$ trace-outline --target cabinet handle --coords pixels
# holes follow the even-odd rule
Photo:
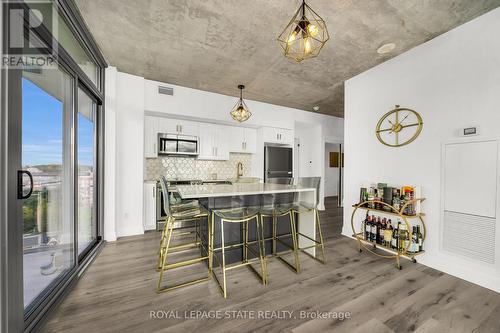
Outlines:
[[[180,133],[182,133],[182,125],[179,125],[180,129]]]
[[[153,188],[153,198],[155,198],[155,194],[156,190],[154,186]]]

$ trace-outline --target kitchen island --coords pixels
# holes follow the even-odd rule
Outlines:
[[[255,207],[267,205],[269,198],[273,198],[275,203],[284,204],[290,204],[294,202],[302,202],[314,207],[316,203],[316,188],[312,188],[289,185],[262,183],[237,183],[220,185],[209,184],[203,185],[183,185],[177,186],[178,193],[182,199],[196,199],[210,212],[217,209]],[[316,216],[313,211],[299,213],[296,219],[297,231],[301,234],[316,240]],[[241,224],[226,224],[224,230],[227,243],[240,243],[242,233]],[[264,221],[263,229],[267,254],[271,253],[272,223],[269,219]],[[220,244],[220,220],[215,216],[214,225],[214,244],[217,248]],[[228,254],[229,263],[241,260],[243,251],[237,250]],[[278,223],[278,234],[290,234],[290,223]],[[304,248],[315,244],[309,239],[303,236],[298,238],[300,248]],[[202,238],[207,242],[209,230],[202,228]],[[307,248],[306,252],[313,256],[315,255],[315,247]],[[254,234],[254,229],[249,229],[250,235]],[[278,251],[286,249],[282,244]],[[287,215],[278,219],[288,219]]]

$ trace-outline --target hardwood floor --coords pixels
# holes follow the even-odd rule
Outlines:
[[[327,252],[327,264],[323,265],[301,254],[302,271],[298,276],[277,260],[269,260],[270,280],[268,286],[262,286],[247,268],[230,271],[228,277],[228,300],[222,297],[217,285],[213,281],[158,295],[155,291],[158,274],[154,269],[159,233],[153,232],[141,236],[124,238],[107,246],[45,325],[43,332],[240,332],[270,331],[318,332],[322,331],[353,332],[499,332],[500,294],[421,265],[403,261],[403,271],[396,270],[392,262],[358,251],[354,241],[340,235],[342,224],[342,209],[336,207],[335,198],[327,198],[326,209],[321,215]],[[186,277],[205,272],[202,265],[198,267],[185,268],[171,274]],[[349,312],[350,319],[315,319],[316,311],[332,318]],[[194,318],[197,310],[200,315],[209,315],[218,310],[223,319]],[[175,315],[179,318],[152,318],[152,312],[157,316]],[[267,318],[278,314],[286,319]],[[235,317],[225,320],[226,315]],[[310,318],[302,318],[305,313]]]

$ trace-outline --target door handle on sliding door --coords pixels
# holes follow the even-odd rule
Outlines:
[[[27,199],[32,195],[33,191],[33,184],[34,186],[33,178],[32,174],[29,171],[25,170],[18,170],[18,185],[17,183],[18,189],[18,193],[17,195],[18,199]],[[23,176],[24,174],[28,175],[28,176],[30,180],[30,188],[29,192],[25,195],[23,193]]]

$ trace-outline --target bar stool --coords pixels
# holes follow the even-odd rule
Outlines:
[[[157,288],[157,293],[169,291],[182,287],[206,281],[210,279],[211,275],[210,268],[206,277],[201,278],[168,287],[162,285],[164,272],[168,270],[195,264],[205,260],[210,261],[210,253],[211,245],[209,236],[208,243],[208,250],[204,245],[199,231],[197,225],[195,225],[195,242],[184,243],[176,246],[171,246],[174,222],[179,221],[188,221],[197,220],[205,218],[209,220],[209,215],[206,210],[194,201],[170,207],[168,194],[163,196],[164,204],[164,208],[167,215],[166,222],[162,235],[158,255],[157,269],[160,273]],[[200,256],[192,259],[174,262],[175,263],[166,263],[169,256],[176,253],[191,248],[199,248],[201,252]],[[165,177],[161,177],[161,182],[162,189],[166,194],[167,186],[167,182]],[[209,235],[210,233],[210,221],[208,221]]]
[[[211,226],[211,232],[212,256],[209,262],[209,267],[222,292],[224,298],[227,298],[227,281],[226,272],[233,269],[246,266],[261,280],[263,285],[267,285],[267,265],[263,237],[263,230],[259,218],[259,207],[253,206],[241,207],[245,205],[242,198],[234,197],[231,200],[231,208],[216,209],[212,211]],[[235,244],[227,245],[226,232],[224,229],[225,225],[234,225],[241,224],[241,237],[242,241]],[[239,248],[242,248],[242,259],[240,263],[228,265],[226,263],[226,251]],[[220,247],[214,248],[215,240],[213,239],[214,223],[216,217],[220,218],[220,226],[221,242]],[[249,241],[249,222],[255,221],[255,229],[257,236],[257,240],[253,241]],[[213,257],[217,260],[221,269],[222,277],[222,284],[213,269]],[[255,261],[259,261],[261,273],[258,272],[252,265]],[[251,248],[251,245],[258,243],[258,252]],[[249,251],[255,256],[257,260],[248,258]],[[221,251],[221,261],[214,253]]]
[[[315,243],[309,246],[301,247],[299,245],[299,250],[303,252],[314,259],[324,264],[326,263],[326,259],[321,225],[320,220],[318,207],[319,203],[319,193],[321,177],[300,177],[297,184],[299,187],[312,188],[316,188],[316,196],[314,204],[310,204],[303,202],[298,201],[297,196],[291,209],[294,214],[299,214],[314,211],[316,223],[316,230],[319,235],[319,240],[310,237],[299,232],[297,232],[298,237],[302,236],[303,237]],[[322,255],[322,259],[319,259],[305,251],[307,249],[314,248],[316,247],[320,247]]]
[[[291,204],[281,203],[280,200],[279,195],[272,194],[263,196],[263,204],[260,210],[261,225],[264,225],[264,218],[272,218],[272,255],[276,257],[290,268],[297,273],[300,273],[300,263],[298,253],[298,243],[295,218]],[[290,233],[288,234],[277,235],[277,225],[281,216],[288,216],[290,225]],[[293,178],[268,178],[267,182],[272,184],[293,185]],[[294,265],[283,258],[283,255],[293,253],[295,261]],[[285,251],[277,252],[277,242],[289,249]],[[287,238],[291,236],[292,244],[291,246],[282,239]]]

